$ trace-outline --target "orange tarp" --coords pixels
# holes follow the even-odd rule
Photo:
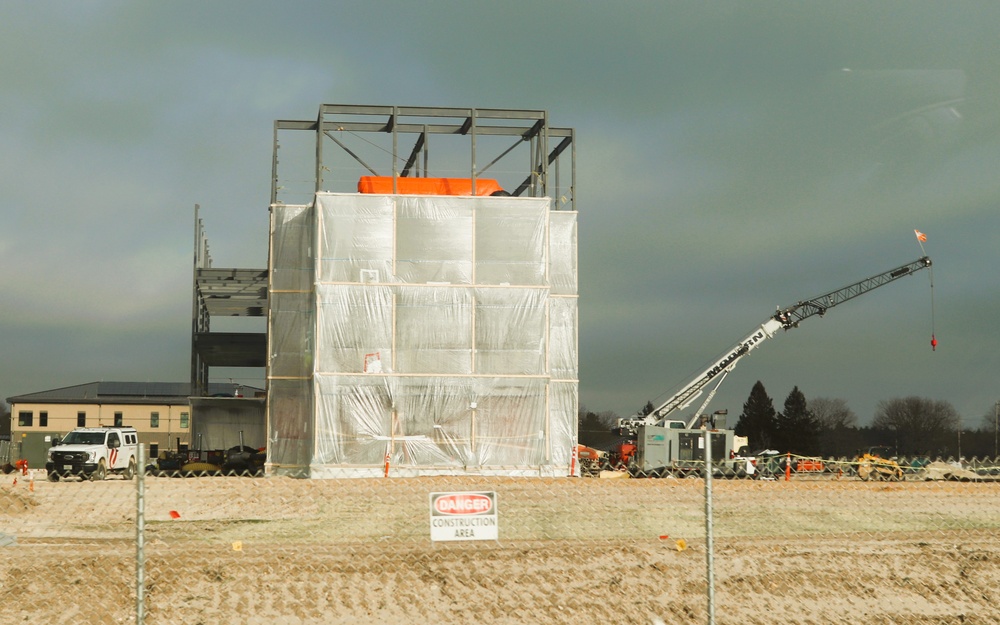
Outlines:
[[[396,194],[468,196],[472,194],[472,179],[466,178],[397,177],[396,182]],[[358,188],[359,193],[393,194],[393,178],[386,176],[364,176],[359,179]],[[476,178],[476,196],[488,196],[502,189],[496,180],[490,179]]]

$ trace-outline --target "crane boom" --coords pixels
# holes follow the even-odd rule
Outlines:
[[[886,284],[925,268],[930,267],[932,263],[929,257],[925,256],[896,268],[865,279],[820,296],[797,303],[784,309],[779,309],[775,316],[785,315],[785,328],[797,327],[798,323],[807,318],[817,314],[821,316],[825,314],[826,310]]]
[[[914,261],[816,297],[798,302],[784,308],[779,307],[775,313],[706,369],[700,373],[649,414],[619,419],[615,430],[621,435],[634,435],[640,425],[659,425],[667,422],[670,415],[689,406],[719,374],[730,372],[741,359],[774,335],[781,329],[787,330],[798,327],[801,322],[814,315],[823,316],[827,310],[886,284],[931,266],[931,258],[924,256]],[[693,428],[701,415],[695,415],[688,423],[679,422],[684,428]]]

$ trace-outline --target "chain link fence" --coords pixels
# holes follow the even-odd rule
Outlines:
[[[102,481],[47,481],[43,470],[2,475],[0,497],[0,623],[274,624],[403,623],[710,623],[750,625],[780,623],[1000,623],[1000,472],[995,461],[896,460],[900,476],[867,475],[858,460],[784,457],[758,459],[759,471],[702,478],[644,478],[601,468],[580,478],[433,477],[401,479],[302,480],[284,477],[144,475],[130,482],[113,475]],[[444,523],[445,540],[432,540],[434,494],[483,493],[491,497],[497,539],[465,540]]]

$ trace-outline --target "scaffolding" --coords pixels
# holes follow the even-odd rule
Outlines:
[[[279,199],[277,177],[272,197],[269,265],[268,390],[269,474],[326,478],[462,474],[566,476],[578,472],[575,462],[578,405],[576,213],[570,184],[560,201],[543,194],[558,187],[549,169],[572,144],[572,130],[549,130],[545,112],[397,107],[345,107],[323,105],[317,122],[297,128],[316,132],[316,185],[310,203],[286,204]],[[416,132],[416,141],[392,170],[393,180],[419,173],[429,177],[428,135],[457,132],[461,134],[474,144],[480,133],[493,132],[531,144],[529,174],[520,178],[508,170],[493,174],[506,190],[489,196],[476,196],[476,179],[490,167],[476,169],[473,144],[469,195],[402,194],[394,182],[393,193],[325,192],[322,172],[346,170],[346,165],[326,166],[321,146],[332,132],[390,133],[394,155],[400,134]],[[452,115],[466,113],[463,124],[403,124],[404,116]],[[391,114],[390,122],[326,121],[328,114]],[[380,175],[356,149],[340,142],[351,162],[365,164],[361,175]],[[534,122],[495,126],[480,123],[487,118]],[[551,153],[544,150],[553,135],[563,137]],[[276,129],[289,127],[292,122],[277,122]]]

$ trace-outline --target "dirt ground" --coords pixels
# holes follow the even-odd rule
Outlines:
[[[305,480],[222,477],[190,479],[146,477],[142,501],[145,623],[159,624],[537,623],[708,623],[707,538],[704,519],[705,489],[699,480],[436,478],[405,480]],[[713,585],[715,622],[722,624],[825,623],[1000,623],[1000,484],[936,482],[877,484],[830,479],[817,481],[715,482],[713,489]],[[137,488],[135,482],[44,482],[2,476],[0,494],[0,623],[136,623]],[[500,541],[433,543],[428,538],[428,493],[486,489],[498,493]]]

